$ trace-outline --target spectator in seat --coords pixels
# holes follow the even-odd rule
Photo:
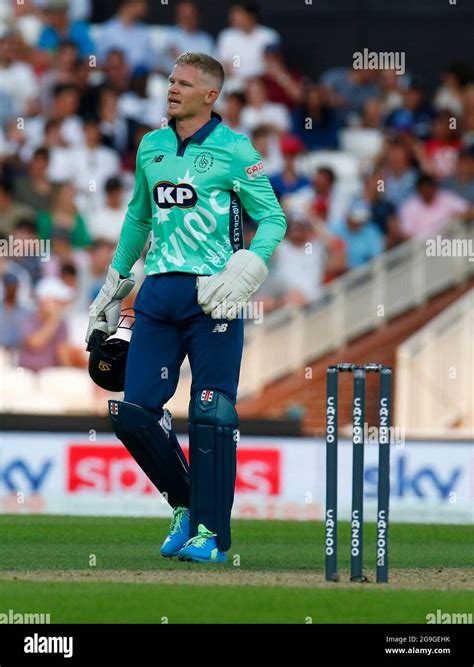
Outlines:
[[[329,229],[333,234],[342,238],[345,243],[346,248],[347,264],[350,269],[360,266],[383,252],[384,248],[384,239],[382,233],[379,228],[371,219],[371,212],[368,206],[363,202],[358,201],[350,209],[345,219],[330,222]]]
[[[29,316],[31,311],[22,306],[18,302],[18,279],[16,275],[12,273],[6,273],[2,276],[3,290],[3,300],[0,306],[0,347],[5,347],[11,349],[17,349],[21,342],[21,329],[25,321]]]
[[[418,176],[418,172],[414,165],[413,157],[409,149],[399,140],[394,140],[389,143],[384,152],[384,158],[381,164],[381,173],[384,185],[384,193],[385,199],[394,205],[397,209],[413,194]]]
[[[108,179],[105,185],[105,201],[92,218],[90,224],[90,233],[94,239],[102,238],[117,244],[127,209],[127,203],[124,199],[124,189],[121,179],[117,177],[113,177]]]
[[[120,161],[118,153],[112,149],[102,144],[102,139],[98,119],[90,118],[84,122],[85,145],[71,150],[70,158],[73,169],[70,175],[70,179],[77,191],[76,201],[79,209],[84,215],[91,217],[102,201],[104,194],[104,187],[106,180],[118,174],[120,170]]]
[[[64,183],[58,185],[55,190],[52,205],[50,210],[41,212],[38,216],[36,222],[39,235],[41,239],[45,239],[50,238],[53,231],[58,228],[66,230],[71,236],[72,245],[76,248],[86,247],[92,242],[84,219],[78,212],[75,202],[75,187],[70,183]]]
[[[54,188],[54,182],[60,182],[65,179],[71,168],[70,163],[70,148],[64,140],[61,131],[61,122],[58,120],[48,120],[45,125],[44,130],[44,143],[40,148],[46,149],[48,153],[48,164],[46,176]]]
[[[420,81],[413,79],[403,91],[403,102],[402,106],[392,111],[388,116],[385,122],[387,128],[397,131],[401,129],[410,128],[418,139],[424,140],[430,135],[433,116],[433,112],[430,104],[426,101],[424,88]]]
[[[295,165],[297,156],[303,153],[305,149],[304,145],[299,138],[292,135],[285,135],[280,138],[280,148],[284,163],[283,170],[278,174],[270,179],[275,193],[280,200],[283,195],[292,194],[303,188],[311,187],[310,181],[297,173]]]
[[[299,137],[308,150],[329,149],[338,149],[339,145],[338,133],[341,126],[334,110],[329,106],[328,93],[323,87],[313,83],[306,86],[303,96],[304,102],[292,112],[292,133]]]
[[[446,178],[452,175],[454,171],[457,157],[463,146],[459,138],[457,127],[457,119],[453,118],[452,113],[446,110],[443,110],[438,112],[433,122],[432,131],[432,136],[418,149],[417,156],[423,171],[431,174],[438,179]]]
[[[406,237],[423,239],[439,232],[443,226],[451,220],[457,219],[466,220],[472,220],[474,216],[474,208],[470,206],[468,201],[449,191],[440,189],[435,179],[430,175],[422,174],[417,181],[417,193],[408,199],[400,210],[401,228]]]
[[[0,253],[0,276],[10,273],[16,277],[18,282],[17,301],[21,306],[28,309],[34,306],[33,293],[33,288],[31,278],[28,272],[16,261],[19,258],[5,256]],[[4,292],[3,282],[0,279],[0,302],[2,301]],[[8,242],[8,239],[2,238],[0,235],[0,242]]]
[[[42,257],[37,254],[33,254],[25,253],[24,256],[15,257],[13,261],[27,271],[33,286],[37,284],[43,274],[43,267],[48,257]],[[33,247],[35,242],[39,239],[36,227],[34,221],[28,218],[24,218],[19,220],[15,225],[12,232],[15,240],[19,240],[24,243],[24,247],[28,247],[28,244]],[[46,253],[49,251],[46,247]]]
[[[100,96],[104,88],[113,89],[118,96],[129,89],[131,77],[131,72],[124,53],[121,49],[117,48],[109,51],[101,68],[101,74],[102,80],[95,85],[90,86],[82,93],[80,105],[80,115],[84,118],[94,116],[97,112]]]
[[[270,272],[270,281],[266,289],[271,289],[278,298],[280,306],[287,305],[302,307],[315,300],[319,296],[324,277],[326,261],[326,254],[324,245],[315,235],[309,221],[302,216],[290,218],[286,235],[276,251]]]
[[[102,140],[103,144],[121,154],[125,153],[128,147],[129,139],[129,123],[119,106],[119,96],[116,90],[110,87],[103,87],[99,93],[97,112]]]
[[[323,282],[328,283],[343,274],[347,269],[346,245],[344,240],[330,231],[327,216],[328,213],[327,208],[322,207],[318,210],[314,211],[308,210],[307,215],[308,219],[311,224],[313,232],[316,238],[324,245],[326,253],[325,270]]]
[[[308,187],[304,187],[282,196],[282,202],[290,217],[300,217],[304,215],[313,222],[325,222],[329,220],[338,219],[345,216],[350,203],[349,195],[342,191],[338,185],[335,172],[329,167],[323,166],[318,168],[312,181]]]
[[[39,49],[50,51],[53,54],[57,51],[61,42],[67,40],[71,41],[77,46],[80,57],[85,57],[95,52],[94,44],[89,35],[89,28],[87,22],[80,20],[69,22],[67,12],[69,4],[67,0],[47,0],[43,10],[44,20],[45,24],[39,38],[37,45]]]
[[[129,90],[121,94],[119,101],[118,108],[119,113],[130,123],[144,123],[154,127],[160,127],[162,123],[166,118],[166,101],[161,97],[152,98],[147,95],[147,85],[148,75],[143,72],[132,77]]]
[[[17,33],[10,32],[0,37],[0,92],[4,93],[11,102],[14,116],[24,116],[34,112],[39,92],[38,81],[34,69],[28,62],[24,62],[21,56],[24,45],[21,38]]]
[[[35,151],[31,160],[27,166],[27,173],[16,178],[13,185],[13,195],[15,200],[30,207],[36,214],[43,210],[47,210],[51,203],[52,185],[48,177],[49,153],[47,148],[42,147]]]
[[[464,107],[462,117],[462,139],[464,144],[468,147],[474,147],[474,84],[470,84],[465,87],[463,98]]]
[[[474,205],[474,148],[463,150],[458,156],[454,173],[452,176],[441,181],[441,186],[445,189],[450,191],[465,199],[472,205]]]
[[[88,269],[88,250],[79,249],[75,249],[71,242],[71,234],[69,230],[59,227],[55,227],[51,232],[51,256],[50,261],[45,264],[43,272],[44,277],[61,277],[63,265],[72,264],[76,267],[78,274],[80,284],[84,280]]]
[[[13,195],[13,187],[10,181],[4,177],[0,177],[0,236],[5,237],[11,234],[16,223],[25,218],[34,219],[34,210],[29,206],[14,200]]]
[[[77,267],[72,263],[65,263],[61,266],[60,273],[60,279],[77,294],[79,287],[79,280]]]
[[[399,220],[395,205],[386,199],[383,192],[380,187],[383,182],[383,175],[379,172],[375,172],[364,179],[364,191],[361,199],[369,208],[371,221],[378,227],[384,238],[385,242],[385,249],[391,248],[399,243],[404,239],[401,233]]]
[[[251,136],[252,142],[255,148],[261,156],[265,172],[269,178],[280,172],[283,166],[283,162],[280,150],[278,135],[274,132],[272,128],[263,125],[255,128]]]
[[[321,83],[329,92],[329,104],[338,111],[339,118],[343,123],[358,121],[361,117],[364,105],[368,99],[382,96],[379,81],[379,74],[376,70],[336,67],[328,70],[321,76]]]
[[[78,115],[79,101],[79,89],[73,84],[59,84],[54,88],[52,106],[45,115],[38,115],[29,119],[25,126],[26,144],[22,149],[21,156],[24,161],[28,161],[36,148],[47,145],[46,136],[46,130],[49,126],[50,120],[59,124],[60,143],[64,147],[71,147],[80,145],[84,142],[83,123]],[[53,169],[53,157],[51,154],[51,164],[49,168]]]
[[[1,1],[0,24],[0,32],[3,32],[8,26],[13,25],[24,41],[30,48],[36,45],[39,35],[43,27],[43,23],[40,9],[38,7],[38,0],[25,0],[10,2],[6,0]]]
[[[150,28],[142,22],[148,12],[148,2],[144,0],[121,0],[117,14],[103,24],[97,48],[99,62],[104,63],[108,52],[115,49],[123,50],[128,65],[132,71],[137,69],[151,71],[157,63],[150,36]]]
[[[79,59],[79,54],[77,46],[72,41],[64,41],[59,44],[58,50],[55,56],[53,65],[43,76],[40,83],[41,93],[41,100],[43,108],[46,109],[51,105],[53,91],[57,85],[64,84],[76,85],[76,65]]]
[[[264,73],[261,78],[266,88],[268,98],[270,102],[282,104],[291,109],[303,102],[303,78],[300,73],[288,68],[285,62],[283,54],[279,43],[267,45],[264,51],[264,62],[265,66]]]
[[[97,238],[88,249],[85,259],[85,264],[79,268],[79,289],[75,303],[75,308],[76,312],[87,312],[88,308],[97,295],[104,282],[110,262],[112,261],[116,243],[103,238]],[[77,268],[77,260],[75,265]]]
[[[466,63],[461,62],[453,63],[443,70],[441,77],[442,84],[435,93],[434,100],[434,105],[436,109],[443,110],[447,110],[453,115],[458,116],[462,114],[463,108],[463,93],[466,85],[474,81],[474,72],[472,66]]]
[[[26,318],[22,324],[20,331],[21,337],[21,343],[19,349],[18,366],[35,371],[40,371],[46,368],[70,365],[70,357],[65,320],[65,313],[74,296],[74,291],[58,278],[45,278],[38,283],[36,290],[36,295],[38,303],[37,311]]]
[[[236,91],[237,92],[232,92],[226,95],[224,105],[222,112],[223,121],[224,121],[226,125],[236,132],[241,133],[245,133],[241,121],[241,115],[246,103],[246,99],[244,94]]]
[[[379,129],[383,124],[383,106],[381,98],[369,98],[364,103],[360,125],[361,128]]]
[[[403,102],[403,89],[406,84],[406,75],[401,76],[393,69],[391,70],[384,70],[380,72],[380,84],[382,92],[381,100],[384,117],[388,116],[394,110],[402,106]]]
[[[141,141],[144,135],[153,130],[153,128],[144,124],[139,124],[134,128],[133,135],[133,144],[129,150],[122,156],[122,168],[129,180],[131,175],[135,173],[136,163],[136,155]],[[133,181],[132,183],[132,189],[133,187]]]
[[[290,124],[290,118],[287,108],[281,104],[272,103],[268,101],[265,86],[261,79],[255,78],[249,80],[246,90],[246,105],[243,110],[241,116],[242,126],[249,135],[257,126],[262,125],[270,127],[276,132],[284,132],[288,131]]]
[[[320,167],[316,172],[313,182],[314,193],[310,207],[313,212],[323,211],[325,218],[329,221],[342,219],[346,216],[350,203],[350,195],[343,192],[337,181],[335,172],[330,167]]]
[[[277,32],[270,28],[258,24],[258,7],[256,3],[243,1],[233,3],[230,10],[229,17],[230,27],[223,30],[218,37],[217,46],[217,56],[223,63],[228,79],[227,85],[237,85],[242,86],[249,78],[263,75],[265,67],[264,56],[265,47],[279,42],[280,38]]]
[[[175,26],[171,27],[167,29],[164,49],[164,53],[160,58],[159,68],[167,77],[172,70],[177,57],[184,52],[193,52],[204,53],[210,55],[214,55],[215,46],[214,41],[210,34],[199,29],[200,19],[198,4],[193,0],[181,0],[176,4],[175,13]]]

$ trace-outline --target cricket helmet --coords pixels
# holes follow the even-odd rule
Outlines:
[[[134,315],[125,312],[132,309],[123,309],[122,315],[117,332],[110,337],[99,330],[94,330],[90,337],[88,348],[90,352],[88,370],[91,378],[95,384],[106,390],[114,392],[120,392],[124,390],[125,380],[125,375],[129,345],[126,332],[130,332],[128,338],[130,337],[134,322]],[[118,337],[124,334],[124,338]]]

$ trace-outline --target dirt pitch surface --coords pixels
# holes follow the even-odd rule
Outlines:
[[[197,564],[196,571],[179,572],[175,569],[154,571],[106,570],[32,570],[18,571],[10,570],[0,571],[0,581],[37,582],[94,582],[184,585],[251,586],[293,588],[335,588],[355,587],[400,590],[474,590],[474,580],[469,570],[461,568],[430,568],[394,569],[389,572],[390,581],[386,584],[375,584],[375,575],[367,572],[368,581],[361,584],[349,582],[349,571],[340,571],[340,581],[336,583],[325,582],[324,573],[312,573],[241,571],[236,568],[232,571],[222,569],[223,565],[213,566],[216,570],[210,571],[208,567]]]

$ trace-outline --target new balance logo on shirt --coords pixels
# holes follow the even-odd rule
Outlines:
[[[212,329],[212,333],[223,333],[227,331],[228,325],[227,323],[223,323],[221,324],[216,324],[213,330]]]

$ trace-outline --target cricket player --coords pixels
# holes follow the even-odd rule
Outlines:
[[[168,126],[145,134],[137,153],[135,187],[107,279],[92,307],[86,341],[96,329],[111,336],[118,328],[121,301],[135,286],[130,272],[152,232],[145,264],[146,276],[135,301],[135,321],[127,359],[124,400],[108,402],[114,432],[174,510],[170,530],[161,548],[162,556],[209,563],[225,562],[231,543],[230,519],[235,487],[238,416],[235,408],[243,343],[242,309],[268,275],[266,264],[285,233],[286,221],[257,153],[248,138],[229,129],[212,109],[225,82],[222,63],[202,53],[184,53],[178,58],[170,76],[167,102]],[[171,416],[164,406],[176,390],[180,367],[187,354],[193,374],[189,410],[189,467],[171,426]],[[249,249],[243,249],[242,205],[259,226]]]

